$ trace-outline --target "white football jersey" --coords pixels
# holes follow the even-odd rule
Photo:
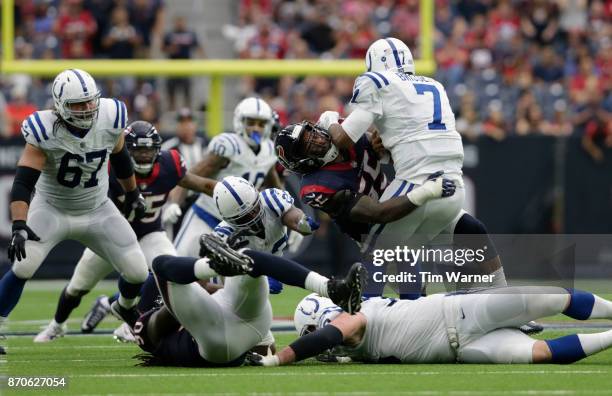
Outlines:
[[[455,360],[454,352],[449,343],[443,314],[444,294],[437,294],[415,300],[401,300],[377,297],[368,299],[362,303],[361,313],[365,315],[367,320],[366,329],[361,343],[354,348],[342,347],[338,352],[346,353],[357,360],[374,361],[389,359],[395,359],[404,363],[435,362],[451,362]]]
[[[128,116],[125,104],[116,99],[100,98],[98,120],[83,138],[71,133],[52,110],[36,111],[23,121],[21,132],[26,142],[42,150],[47,157],[46,162],[36,185],[36,193],[42,196],[49,203],[60,210],[76,214],[87,212],[100,206],[106,201],[108,189],[108,159],[113,150],[127,123]]]
[[[250,243],[245,247],[255,250],[271,253],[280,256],[287,245],[288,238],[287,233],[287,228],[282,221],[282,216],[286,213],[293,207],[294,199],[287,191],[272,188],[264,190],[259,193],[259,199],[264,211],[263,219],[264,227],[264,238],[256,235],[249,235],[245,237]],[[226,222],[222,221],[217,226],[214,231],[223,238],[230,237],[236,230]]]
[[[260,146],[260,151],[256,154],[244,140],[238,135],[234,133],[223,133],[214,137],[210,142],[208,146],[208,151],[225,158],[229,159],[229,164],[214,176],[218,181],[227,176],[236,176],[241,177],[249,181],[258,189],[261,187],[267,174],[270,170],[277,163],[277,158],[272,140],[267,138],[262,139]],[[211,196],[200,194],[195,204],[218,219],[222,219]]]
[[[460,134],[455,129],[455,118],[443,85],[431,78],[411,75],[399,72],[387,71],[383,72],[367,72],[356,79],[350,104],[374,114],[375,118],[374,124],[379,131],[383,144],[391,153],[397,178],[420,184],[432,173],[442,170],[446,173],[460,176],[463,162],[463,148]],[[360,136],[351,136],[355,140]]]

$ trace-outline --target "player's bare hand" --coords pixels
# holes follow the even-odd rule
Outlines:
[[[379,159],[384,157],[387,153],[387,151],[384,146],[378,130],[374,129],[371,134],[370,137],[370,142]]]
[[[26,222],[22,220],[17,220],[13,222],[12,229],[12,235],[8,249],[8,257],[11,262],[16,259],[19,261],[26,258],[25,243],[27,240],[38,241],[41,239],[26,225]]]

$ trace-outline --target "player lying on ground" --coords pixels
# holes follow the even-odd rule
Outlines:
[[[165,305],[161,310],[151,311],[141,317],[135,326],[134,331],[141,348],[152,354],[149,362],[164,365],[195,366],[232,366],[242,364],[246,353],[263,340],[270,330],[272,319],[272,312],[268,297],[267,275],[287,284],[317,291],[329,297],[349,312],[355,312],[360,308],[362,287],[365,276],[362,264],[354,264],[345,278],[341,280],[330,280],[292,261],[266,253],[248,249],[234,251],[218,235],[210,234],[201,237],[203,258],[160,256],[154,260],[153,268]],[[196,282],[220,275],[225,277],[224,288],[211,295]]]
[[[176,185],[206,194],[211,195],[215,185],[215,180],[200,177],[187,171],[181,155],[176,150],[160,151],[162,139],[153,125],[145,121],[134,121],[125,130],[125,140],[136,175],[136,179],[147,204],[147,210],[141,219],[129,218],[130,225],[135,232],[149,269],[154,258],[162,254],[175,255],[175,249],[162,227],[160,213],[170,192]],[[90,249],[85,249],[68,284],[60,296],[54,318],[45,329],[35,337],[34,342],[48,342],[65,334],[67,327],[65,323],[72,311],[80,304],[81,298],[94,288],[100,281],[113,271],[113,266]],[[114,300],[102,297],[97,300],[95,306],[82,325],[82,332],[91,332],[110,310],[110,306]],[[145,312],[153,307],[152,302],[156,299],[157,291],[154,280],[150,277],[142,288],[143,295],[138,307],[139,312]],[[125,198],[125,193],[115,176],[110,178],[109,198],[119,207]],[[139,315],[133,318],[134,322]]]
[[[318,355],[329,349],[333,349],[333,354],[360,361],[379,363],[523,363],[570,363],[612,347],[612,330],[599,333],[570,335],[548,340],[536,340],[514,328],[533,320],[561,313],[571,318],[580,320],[597,319],[612,319],[612,303],[588,292],[557,287],[507,287],[466,294],[436,294],[413,301],[384,298],[373,298],[363,301],[360,313],[348,315],[328,299],[313,295],[308,296],[301,301],[296,310],[295,323],[301,337],[274,356],[253,355],[249,358],[255,365],[274,366],[288,364]]]
[[[281,188],[281,184],[275,169],[275,165],[277,161],[272,141],[270,137],[273,124],[273,112],[269,105],[262,99],[255,97],[250,97],[241,101],[235,108],[233,121],[234,133],[223,133],[216,136],[210,141],[207,152],[204,158],[190,170],[200,176],[213,178],[219,180],[227,176],[239,176],[246,179],[259,189],[266,187]],[[178,254],[184,256],[197,256],[199,249],[199,236],[204,233],[210,233],[221,220],[221,216],[216,207],[212,198],[201,194],[186,214],[174,242]]]
[[[120,298],[111,308],[118,316],[127,317],[133,314],[142,284],[147,278],[148,272],[145,258],[138,244],[136,236],[128,222],[107,196],[109,160],[120,184],[126,192],[122,210],[127,218],[133,211],[137,218],[143,217],[146,208],[144,199],[138,189],[131,160],[122,134],[128,118],[125,104],[115,99],[100,98],[100,93],[93,78],[83,70],[71,69],[61,72],[55,79],[51,88],[55,109],[35,112],[22,123],[22,134],[27,143],[19,161],[11,195],[12,236],[8,248],[8,255],[14,266],[0,279],[0,326],[18,302],[26,281],[31,278],[53,247],[63,240],[72,239],[81,242],[109,262],[120,274],[119,286]]]

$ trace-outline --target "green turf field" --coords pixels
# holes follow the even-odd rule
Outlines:
[[[32,342],[32,336],[12,336],[2,344],[8,346],[7,362],[0,363],[0,367],[13,376],[67,376],[68,384],[65,389],[13,390],[2,388],[1,394],[31,394],[45,395],[76,394],[80,395],[127,394],[206,394],[215,395],[254,394],[345,395],[398,394],[432,396],[441,395],[597,395],[612,394],[612,351],[589,358],[577,364],[564,366],[546,365],[531,366],[523,365],[504,366],[484,365],[325,365],[310,361],[292,367],[274,368],[191,369],[181,368],[138,367],[132,357],[141,351],[133,344],[119,344],[108,335],[68,336],[49,344],[37,345]],[[38,331],[51,317],[63,282],[29,282],[19,306],[11,316],[8,331],[22,333]],[[289,317],[304,291],[288,288],[283,294],[271,297],[276,317]],[[78,330],[81,318],[97,294],[112,291],[112,284],[106,282],[97,292],[86,297],[70,323],[70,330]],[[293,333],[276,333],[278,345],[287,345],[294,337]],[[108,317],[100,327],[106,330],[114,328],[120,322]],[[570,332],[547,330],[542,337],[556,337]]]

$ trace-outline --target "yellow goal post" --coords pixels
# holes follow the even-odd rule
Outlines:
[[[84,60],[15,60],[14,55],[14,23],[13,16],[14,0],[2,0],[2,54],[0,72],[4,74],[20,73],[43,77],[51,77],[68,68],[79,68],[87,71],[95,76],[168,76],[173,77],[200,76],[210,76],[207,117],[207,132],[211,135],[215,135],[223,131],[223,77],[240,76],[275,77],[284,75],[305,76],[357,76],[365,71],[364,60],[326,60],[316,59],[294,60],[245,60],[241,59],[221,60],[175,60],[153,59],[107,60],[100,59]],[[436,65],[433,56],[434,36],[434,0],[420,0],[420,58],[415,60],[415,67],[419,74],[430,75],[435,72]]]

